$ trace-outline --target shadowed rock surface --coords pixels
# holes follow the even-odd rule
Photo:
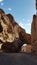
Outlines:
[[[0,11],[0,39],[3,43],[2,44],[2,50],[4,51],[8,49],[8,52],[11,48],[12,51],[11,52],[15,51],[13,52],[15,52],[17,48],[17,52],[19,50],[20,51],[21,46],[26,43],[29,44],[31,44],[31,35],[26,33],[24,29],[19,26],[14,19],[14,17],[10,14],[5,14],[5,13],[1,8]],[[1,43],[1,42],[0,41],[0,43]]]
[[[6,53],[11,52],[20,52],[21,48],[21,46],[25,43],[23,42],[22,41],[18,39],[18,40],[15,41],[11,43],[9,42],[3,43],[2,47],[1,47],[3,51],[4,52],[8,52]]]

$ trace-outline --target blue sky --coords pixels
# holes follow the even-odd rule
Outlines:
[[[36,12],[35,11],[35,0],[0,0],[0,8],[1,8],[7,13],[11,13],[14,17],[15,19],[21,27],[25,29],[27,33],[31,33],[31,25],[33,16]]]

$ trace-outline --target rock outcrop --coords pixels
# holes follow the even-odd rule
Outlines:
[[[14,20],[14,17],[11,14],[5,14],[5,12],[2,9],[0,9],[0,43],[2,41],[3,44],[2,44],[2,49],[3,51],[7,51],[7,50],[12,52],[17,52],[18,50],[20,50],[21,47],[24,44],[27,43],[27,44],[31,44],[31,35],[26,33],[25,30],[22,28],[16,23],[16,21]],[[17,50],[17,51],[16,51]]]
[[[33,18],[31,29],[31,38],[32,48],[32,52],[33,54],[37,54],[37,15],[34,15]]]
[[[7,42],[3,43],[3,45],[1,47],[4,53],[5,52],[20,52],[21,48],[21,47],[23,44],[23,43],[19,38],[18,40],[14,40],[14,42],[9,43],[11,42]]]
[[[21,52],[31,53],[31,45],[25,45],[24,47],[24,44],[21,48]]]

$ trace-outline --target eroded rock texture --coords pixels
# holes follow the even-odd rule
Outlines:
[[[14,19],[14,17],[10,14],[5,14],[5,13],[1,8],[0,10],[0,43],[2,40],[2,50],[6,52],[6,51],[9,52],[16,52],[20,51],[21,46],[25,43],[30,44],[31,44],[31,35],[26,33],[24,29],[23,29],[18,25]]]
[[[31,29],[31,35],[32,47],[32,53],[37,54],[37,15],[34,15],[33,18]]]

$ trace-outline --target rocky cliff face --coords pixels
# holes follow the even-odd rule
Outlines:
[[[3,43],[2,48],[2,50],[7,51],[9,51],[11,48],[12,52],[13,52],[17,50],[17,51],[20,50],[21,47],[24,43],[31,44],[31,35],[26,33],[24,29],[23,29],[18,25],[14,19],[14,17],[10,14],[5,14],[3,10],[1,8],[0,10],[0,44],[2,42]],[[19,41],[19,42],[18,43],[18,41]]]
[[[32,23],[31,28],[31,35],[32,47],[32,52],[33,54],[37,54],[37,15],[35,15],[34,14]]]

